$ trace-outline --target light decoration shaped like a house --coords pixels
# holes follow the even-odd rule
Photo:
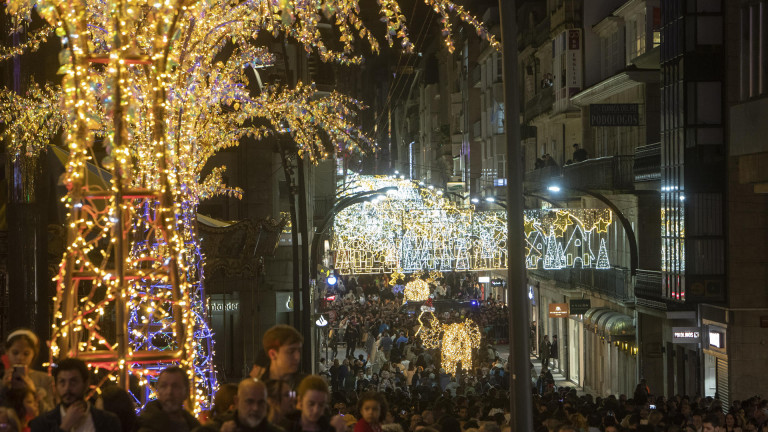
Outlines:
[[[611,267],[606,244],[608,240],[609,228],[612,222],[612,211],[605,209],[541,209],[541,210],[525,210],[526,264],[527,269],[536,269],[555,270],[569,268],[582,268],[607,269]]]

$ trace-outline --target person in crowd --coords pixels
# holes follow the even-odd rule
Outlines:
[[[21,387],[8,390],[6,394],[6,402],[9,407],[13,409],[20,423],[20,430],[23,432],[29,432],[29,422],[40,414],[36,393],[28,387]]]
[[[231,383],[225,383],[227,384],[222,384],[216,392],[213,399],[213,406],[210,415],[210,419],[214,421],[219,421],[225,417],[228,413],[236,408],[235,403],[235,399],[238,389],[238,385]]]
[[[725,421],[724,432],[742,432],[741,424],[737,416],[732,412],[728,412],[725,417]]]
[[[720,425],[720,419],[715,414],[711,414],[707,416],[702,420],[702,432],[721,432]]]
[[[327,409],[330,403],[330,390],[325,382],[321,377],[314,375],[309,375],[303,379],[298,388],[297,392],[296,411],[288,415],[289,424],[285,432],[300,432],[304,431],[315,432],[338,432],[343,432],[345,429],[345,423],[336,419],[332,422],[330,417],[327,414]],[[342,417],[338,415],[334,417]]]
[[[392,349],[393,343],[392,339],[387,331],[383,331],[380,341],[380,350],[384,355],[384,359],[387,360],[390,358],[390,354]]]
[[[115,385],[110,385],[103,388],[101,392],[101,396],[95,403],[96,407],[105,411],[112,413],[117,416],[120,422],[122,432],[133,432],[136,428],[137,421],[136,406],[132,397],[125,389]]]
[[[354,432],[382,432],[381,424],[386,418],[388,410],[388,405],[386,400],[383,395],[377,392],[366,392],[358,398],[357,410],[361,418],[354,427]]]
[[[550,350],[550,355],[549,357],[552,361],[553,368],[558,369],[560,365],[558,360],[559,358],[559,347],[557,335],[553,335]]]
[[[276,325],[266,331],[262,339],[263,348],[269,358],[269,365],[265,368],[256,376],[251,375],[252,378],[257,378],[264,381],[277,380],[282,380],[288,383],[294,391],[304,375],[299,372],[301,350],[303,342],[303,337],[295,328],[287,325]]]
[[[146,404],[138,419],[138,432],[163,432],[190,431],[200,426],[199,421],[184,408],[190,393],[190,385],[187,372],[178,366],[172,366],[163,370],[159,375],[155,384],[157,399]]]
[[[199,432],[215,431],[226,432],[283,432],[281,428],[271,423],[267,418],[268,404],[267,386],[263,381],[247,378],[239,383],[234,401],[235,409],[229,412],[219,420],[208,422]]]
[[[587,151],[584,149],[580,147],[578,143],[574,143],[573,146],[574,149],[573,154],[573,161],[576,162],[581,162],[586,160],[588,156]]]
[[[3,376],[3,392],[13,388],[27,387],[34,392],[39,404],[40,411],[46,412],[54,408],[53,381],[48,374],[31,368],[40,348],[39,339],[35,333],[28,329],[22,329],[13,330],[6,338],[5,350],[10,368],[5,369]]]
[[[66,358],[58,363],[54,369],[53,376],[56,391],[61,403],[49,411],[33,419],[29,424],[30,430],[34,432],[58,432],[62,431],[89,432],[112,432],[122,430],[118,417],[113,414],[94,407],[85,399],[88,391],[90,374],[86,365],[83,361],[73,358]]]
[[[353,321],[347,325],[345,332],[346,352],[345,356],[348,358],[354,356],[355,350],[360,337],[358,327],[358,325]]]
[[[268,419],[270,423],[282,428],[286,428],[287,422],[286,416],[294,409],[296,398],[296,393],[285,380],[273,380],[266,382],[267,390],[267,402],[269,406],[269,415]]]
[[[541,364],[548,367],[552,348],[548,335],[544,335],[540,347],[541,354],[540,355]]]

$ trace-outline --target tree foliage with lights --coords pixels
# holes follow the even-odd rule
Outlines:
[[[62,199],[68,210],[68,243],[59,274],[51,348],[52,356],[77,355],[126,383],[130,374],[144,384],[170,361],[187,367],[194,382],[195,409],[206,407],[215,384],[202,290],[202,259],[193,219],[200,200],[223,194],[239,197],[243,192],[222,183],[224,167],[215,168],[205,179],[200,178],[209,159],[220,150],[238,145],[246,136],[259,140],[274,134],[290,135],[298,155],[314,162],[341,150],[350,151],[372,145],[354,121],[361,103],[336,92],[318,98],[313,85],[300,83],[292,88],[269,86],[256,93],[248,90],[248,70],[272,65],[273,55],[254,43],[261,32],[287,36],[325,60],[354,65],[363,59],[355,53],[355,43],[361,39],[376,53],[380,42],[362,20],[358,0],[168,0],[151,2],[144,0],[9,0],[5,6],[18,32],[36,12],[48,25],[32,34],[26,43],[0,51],[1,60],[35,49],[55,32],[61,43],[60,64],[61,85],[33,85],[21,96],[6,90],[0,93],[0,120],[5,123],[11,157],[35,157],[60,130],[70,155],[64,182],[69,193]],[[413,51],[404,16],[395,0],[378,0],[379,13],[386,26],[384,37],[390,46],[398,43],[405,52]],[[450,35],[452,16],[470,25],[495,46],[499,45],[465,9],[447,0],[424,0],[440,17],[448,50],[454,50]],[[103,189],[86,181],[88,164],[95,164],[111,172],[110,188]],[[341,50],[330,50],[319,32],[324,23],[335,26]],[[110,316],[119,324],[114,334],[107,331]],[[120,322],[130,323],[126,331],[120,329]]]

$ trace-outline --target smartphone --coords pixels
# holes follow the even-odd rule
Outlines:
[[[20,379],[25,376],[27,375],[27,366],[25,365],[20,364],[16,364],[14,365],[13,366],[13,379]]]
[[[652,404],[650,404],[649,407],[649,409],[654,410],[656,409],[656,405]]]

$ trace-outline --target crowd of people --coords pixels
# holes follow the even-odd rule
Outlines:
[[[455,375],[449,375],[441,367],[439,350],[425,349],[414,332],[414,318],[398,312],[397,297],[388,300],[381,296],[350,302],[343,296],[326,305],[328,313],[334,310],[336,329],[351,344],[333,354],[329,361],[321,360],[315,375],[301,372],[300,352],[305,338],[291,326],[276,325],[263,334],[261,353],[248,376],[238,383],[220,383],[211,410],[193,416],[189,406],[190,385],[188,372],[177,366],[167,367],[152,382],[156,399],[141,406],[128,392],[115,385],[103,385],[95,392],[96,377],[79,358],[63,358],[51,367],[52,374],[33,368],[41,341],[31,330],[19,329],[5,336],[0,393],[0,432],[118,431],[125,432],[223,431],[296,432],[300,431],[339,432],[510,432],[510,374],[507,362],[487,343],[478,349],[471,368],[459,366]],[[547,385],[553,381],[548,359],[544,357],[540,372],[531,362],[531,393],[533,400],[533,427],[535,432],[621,432],[625,431],[668,432],[768,432],[768,400],[756,397],[723,407],[719,399],[683,396],[667,398],[653,395],[644,381],[639,384],[633,395],[594,397],[565,386]],[[487,302],[481,315],[503,305]],[[460,319],[463,311],[451,311],[446,319]]]

